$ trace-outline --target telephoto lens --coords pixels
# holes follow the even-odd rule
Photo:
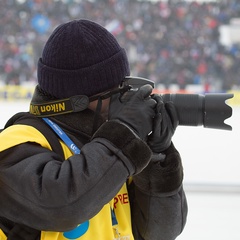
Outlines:
[[[232,127],[224,123],[225,119],[231,117],[232,113],[232,108],[226,104],[226,100],[233,97],[233,94],[215,93],[209,93],[204,95],[194,94],[165,94],[161,95],[165,103],[169,101],[173,102],[178,114],[179,120],[179,125],[190,126],[203,126],[206,128],[210,128],[226,130],[232,130]]]

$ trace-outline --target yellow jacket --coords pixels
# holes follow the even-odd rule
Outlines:
[[[78,240],[76,239],[87,240],[96,239],[96,235],[98,240],[111,240],[115,239],[128,240],[132,240],[133,238],[131,227],[130,206],[126,184],[124,184],[121,189],[115,197],[109,203],[104,206],[98,214],[88,221],[67,232],[57,232],[41,231],[41,240],[62,240],[71,239]],[[13,125],[8,128],[1,133],[1,137],[5,139],[4,143],[0,147],[0,151],[2,151],[16,145],[29,141],[38,143],[42,146],[47,148],[51,150],[51,147],[44,136],[37,130],[31,126]],[[72,154],[68,147],[61,141],[61,143],[65,157],[65,159],[69,158]],[[7,238],[0,229],[0,240],[7,240]],[[112,212],[114,212],[115,217],[117,221],[117,225],[112,220]]]

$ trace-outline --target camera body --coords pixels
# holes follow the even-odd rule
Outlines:
[[[198,94],[160,94],[164,102],[172,101],[176,109],[178,114],[179,120],[179,125],[188,126],[202,126],[206,128],[211,128],[225,130],[232,130],[232,127],[223,122],[227,119],[232,116],[232,108],[226,104],[226,100],[232,98],[234,94],[216,93],[208,93],[204,95]],[[129,76],[124,79],[122,87],[129,86],[131,87],[130,90],[124,93],[121,98],[122,101],[127,101],[131,96],[135,92],[143,85],[150,84],[154,89],[154,82],[150,80],[143,78],[137,77],[133,77]]]

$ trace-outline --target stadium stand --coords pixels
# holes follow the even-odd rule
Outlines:
[[[189,84],[203,87],[205,92],[215,89],[217,91],[225,91],[240,88],[240,46],[236,44],[230,47],[223,46],[220,42],[219,26],[227,24],[233,18],[240,16],[240,1],[229,0],[203,3],[184,1],[164,1],[154,2],[130,0],[117,1],[113,0],[86,1],[74,0],[28,0],[0,0],[0,7],[0,82],[4,85],[20,85],[36,83],[36,64],[41,52],[44,43],[53,29],[58,25],[71,19],[84,18],[96,21],[104,26],[115,35],[128,52],[132,71],[132,75],[148,78],[168,89],[170,85],[175,84],[183,91]]]

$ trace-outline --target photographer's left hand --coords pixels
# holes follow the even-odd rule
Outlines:
[[[153,95],[152,97],[157,103],[156,109],[156,114],[154,118],[153,128],[152,132],[148,138],[147,142],[153,153],[152,159],[148,165],[138,174],[133,177],[133,181],[138,188],[143,192],[147,193],[154,196],[162,196],[164,195],[169,196],[174,194],[178,191],[181,186],[183,178],[183,169],[182,164],[181,157],[179,153],[174,146],[172,142],[172,138],[175,131],[179,123],[179,121],[176,109],[172,102],[163,102],[161,95]]]
[[[179,123],[179,121],[176,109],[173,103],[172,102],[168,102],[164,103],[161,96],[156,94],[151,97],[157,102],[156,110],[156,114],[154,120],[152,133],[149,135],[148,140],[147,142],[153,153],[160,153],[167,149],[170,146],[173,134],[174,134],[177,127]]]

